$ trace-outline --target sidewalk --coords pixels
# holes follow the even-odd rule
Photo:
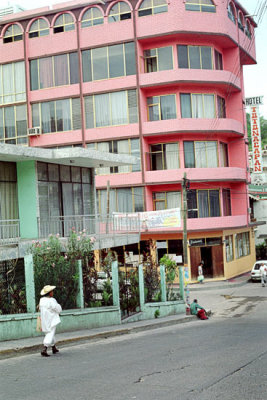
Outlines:
[[[224,289],[236,287],[244,285],[249,281],[250,277],[250,272],[246,273],[231,279],[222,281],[214,281],[204,280],[203,284],[198,283],[189,284],[188,287],[190,291],[210,290],[219,289]]]
[[[185,323],[196,320],[196,316],[187,316],[183,313],[178,315],[174,315],[167,317],[150,320],[134,322],[130,323],[105,327],[70,332],[60,333],[56,335],[57,339],[57,346],[66,346],[85,342],[91,340],[95,340],[139,332],[162,327]],[[0,342],[0,359],[12,357],[21,354],[40,352],[42,346],[43,336],[21,339]]]
[[[196,316],[187,316],[183,314],[176,315],[150,320],[134,322],[100,328],[89,329],[62,333],[57,334],[57,343],[59,346],[69,346],[76,343],[76,344],[85,342],[91,340],[95,340],[139,332],[162,327],[185,323],[196,320]],[[39,352],[42,347],[43,336],[38,337],[21,339],[0,342],[0,359],[11,357],[21,354],[32,353]],[[190,292],[195,291],[201,291],[204,295],[205,291],[220,289],[225,289],[245,285],[248,281],[250,277],[249,272],[238,277],[229,280],[216,282],[212,281],[207,281],[203,284],[196,283],[188,285]]]

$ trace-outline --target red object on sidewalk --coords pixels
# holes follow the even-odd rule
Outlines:
[[[197,315],[201,320],[205,320],[208,319],[208,318],[204,309],[200,309],[199,311],[198,309]]]
[[[186,315],[191,315],[190,308],[187,304],[186,309]]]

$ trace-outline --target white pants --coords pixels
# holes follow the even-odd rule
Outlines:
[[[55,344],[55,340],[56,326],[52,328],[51,327],[51,331],[46,333],[43,341],[43,345],[46,347],[54,346]]]
[[[266,275],[261,275],[261,284],[264,285],[266,284]]]

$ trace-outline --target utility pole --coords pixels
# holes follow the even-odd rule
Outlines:
[[[106,232],[108,235],[109,231],[109,225],[110,209],[110,182],[108,179],[107,184],[107,208],[106,219],[107,217],[106,222]]]
[[[183,245],[184,267],[187,267],[188,265],[187,246],[187,188],[188,182],[186,177],[186,173],[185,171],[182,184],[183,192]]]
[[[186,298],[185,300],[187,305],[191,304],[190,303],[189,294],[189,289],[187,284],[188,282],[189,276],[188,263],[187,234],[187,211],[188,213],[187,204],[187,191],[189,188],[190,184],[185,171],[184,176],[182,183],[183,193],[183,262],[184,266],[183,268],[184,272],[183,277],[183,286],[185,286]],[[184,282],[184,281],[186,277],[187,282]],[[186,311],[188,312],[188,308]]]

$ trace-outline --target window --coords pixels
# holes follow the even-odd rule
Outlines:
[[[215,5],[214,5],[212,0],[186,0],[185,3],[185,9],[191,11],[195,11],[208,12],[215,13],[216,11]]]
[[[148,114],[148,120],[151,121],[165,120],[170,119],[174,119],[177,117],[176,108],[176,98],[174,94],[169,95],[157,96],[149,97],[147,98]]]
[[[54,34],[70,31],[75,29],[74,21],[72,15],[68,13],[63,13],[65,14],[62,14],[56,19],[53,30]]]
[[[30,70],[31,86],[31,90],[36,90],[45,88],[61,86],[79,83],[79,78],[78,57],[77,53],[68,53],[70,54],[65,54],[37,59],[30,61]]]
[[[26,100],[26,94],[25,71],[25,65],[23,61],[1,65],[0,66],[0,104],[6,104],[18,102]]]
[[[85,96],[86,129],[108,126],[124,125],[138,122],[137,101],[136,90],[129,90],[127,91],[121,91],[89,96]]]
[[[184,156],[185,168],[214,168],[218,167],[217,141],[186,141],[184,143]]]
[[[17,186],[17,178],[16,163],[6,162],[1,161],[0,164],[0,220],[13,220],[18,219],[18,209]],[[1,229],[0,234],[0,239],[9,238],[12,231],[15,232],[16,228],[14,225],[14,231],[12,228],[12,221],[7,222],[11,229]]]
[[[232,214],[231,211],[231,194],[230,189],[224,189],[222,190],[223,202],[223,215],[226,216],[230,216]]]
[[[218,70],[223,70],[223,63],[222,54],[216,50],[215,51],[215,69]]]
[[[141,4],[138,11],[138,16],[140,17],[149,15],[153,15],[163,13],[168,11],[168,6],[165,0],[144,0]]]
[[[220,146],[220,166],[223,167],[227,167],[229,166],[228,157],[228,145],[226,143],[222,143],[221,141]]]
[[[110,214],[113,212],[125,212],[123,213],[132,212],[140,212],[144,211],[144,207],[143,188],[141,187],[124,187],[126,188],[112,189],[110,191]],[[107,190],[103,189],[97,190],[98,209],[98,213],[103,216],[107,216]]]
[[[167,192],[153,192],[153,210],[156,211],[160,210],[176,208],[180,208],[181,206],[181,192],[176,191],[171,191]]]
[[[81,25],[82,28],[91,27],[91,26],[100,25],[104,23],[104,20],[103,15],[100,9],[96,7],[92,7],[85,12],[82,18]]]
[[[234,24],[236,24],[235,15],[234,7],[232,3],[229,2],[228,7],[228,16],[233,23],[234,21]]]
[[[31,25],[29,32],[29,38],[34,38],[49,35],[49,29],[48,22],[42,18],[38,18],[38,19],[34,21]]]
[[[205,46],[196,46],[178,45],[178,62],[179,68],[200,69],[213,69],[212,54],[212,48]]]
[[[173,69],[173,61],[172,48],[171,46],[169,47],[165,47],[147,50],[144,51],[145,73],[153,72],[166,70],[170,70]]]
[[[241,12],[239,12],[238,15],[238,25],[239,29],[243,31],[244,33],[244,23],[243,16]]]
[[[162,143],[160,144],[154,144],[150,146],[150,171],[158,170],[179,169],[179,143]]]
[[[234,257],[233,256],[233,236],[231,235],[227,236],[225,236],[225,245],[226,257],[226,261],[228,262],[232,261]]]
[[[110,10],[108,18],[108,21],[109,23],[121,21],[129,19],[131,19],[131,10],[128,4],[124,2],[117,2]]]
[[[15,24],[11,24],[6,30],[4,34],[3,43],[8,43],[22,40],[23,36],[22,31],[19,25]]]
[[[180,94],[181,110],[181,114],[182,118],[216,118],[215,107],[215,94]]]
[[[225,99],[219,96],[217,96],[217,102],[218,114],[218,118],[226,118],[226,110]]]
[[[83,217],[79,219],[78,216],[92,215],[94,211],[94,192],[92,189],[92,174],[91,169],[38,162],[37,164],[38,182],[38,195],[39,201],[40,219],[43,223],[39,224],[42,237],[46,236],[50,233],[56,234],[57,233],[68,235],[74,223],[78,231],[83,229],[90,222]],[[60,217],[61,215],[68,216],[76,216],[74,221],[73,217],[70,219],[64,219],[64,223]]]
[[[135,156],[138,160],[136,164],[131,166],[131,165],[111,167],[98,168],[97,173],[99,175],[114,173],[123,173],[141,171],[140,160],[140,143],[139,139],[125,139],[127,140],[122,140],[106,142],[101,142],[93,144],[88,145],[88,147],[93,148],[99,151],[107,152],[117,154],[129,154]]]
[[[18,106],[13,106],[5,107],[0,109],[0,143],[15,144],[28,144],[27,131],[27,114],[26,105],[22,105]]]
[[[251,39],[251,29],[249,21],[247,19],[245,26],[245,33],[247,37]]]
[[[240,258],[246,256],[250,254],[250,239],[249,232],[245,232],[237,234],[236,233],[235,240],[235,250],[236,258]]]
[[[104,47],[82,51],[83,79],[84,82],[118,77],[123,76],[133,75],[136,73],[135,52],[134,42],[127,43]]]
[[[60,132],[63,131],[77,130],[81,129],[81,119],[80,98],[74,99],[68,99],[53,101],[38,103],[32,105],[32,127],[41,127],[42,133]]]
[[[188,218],[197,218],[216,217],[220,217],[220,207],[219,190],[211,189],[206,190],[189,190],[187,193],[188,215]]]

